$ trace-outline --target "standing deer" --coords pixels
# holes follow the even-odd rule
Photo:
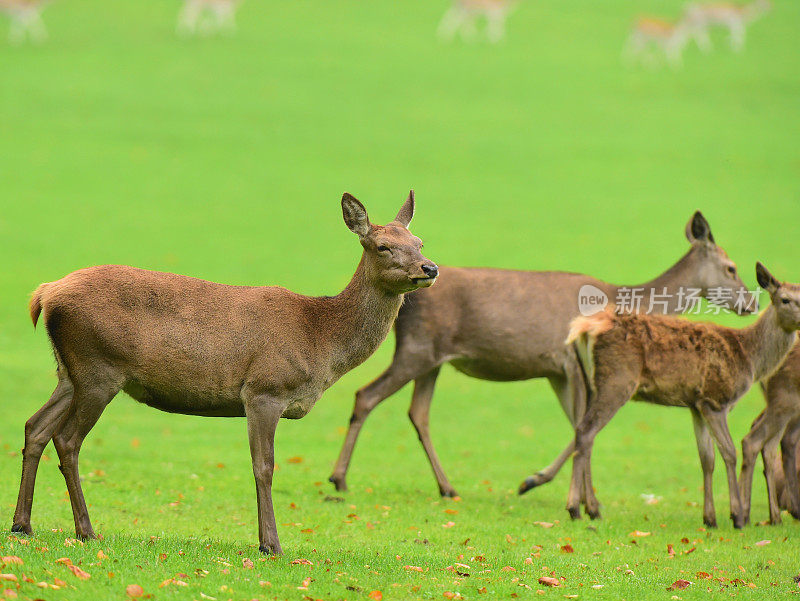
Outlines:
[[[409,414],[432,468],[442,497],[458,496],[445,474],[433,446],[429,430],[429,415],[435,383],[442,365],[448,363],[468,376],[490,381],[517,381],[547,377],[573,427],[584,413],[586,386],[578,359],[573,349],[563,345],[571,320],[579,314],[578,303],[581,288],[588,286],[612,300],[625,288],[579,274],[556,272],[534,272],[493,269],[443,267],[436,287],[407,295],[395,324],[396,348],[392,364],[379,377],[356,393],[355,404],[344,444],[329,481],[340,491],[347,490],[346,475],[358,435],[369,413],[381,402],[413,380],[414,388]],[[709,297],[716,288],[734,295],[748,292],[736,272],[735,265],[715,242],[707,221],[699,211],[688,221],[685,232],[692,247],[675,265],[653,280],[633,288],[644,291],[644,310],[663,293],[670,295],[666,304],[653,303],[652,310],[670,312],[679,311],[678,296],[681,288],[696,288]],[[573,452],[572,442],[550,466],[527,479],[520,488],[520,493],[550,481]]]
[[[800,343],[791,351],[779,369],[762,383],[767,408],[757,418],[742,442],[743,459],[739,482],[746,523],[749,522],[753,473],[758,452],[762,453],[768,497],[770,521],[774,525],[781,523],[780,510],[781,504],[789,510],[795,518],[800,519],[800,489],[797,471],[797,446],[800,439]],[[777,450],[780,443],[783,467],[779,465]],[[786,503],[780,503],[782,491]]]
[[[4,12],[9,16],[10,22],[8,38],[11,44],[22,44],[26,38],[37,43],[44,41],[47,37],[47,32],[41,17],[42,12],[46,4],[45,0],[0,0],[0,10]]]
[[[692,35],[692,26],[688,21],[682,20],[676,23],[669,22],[661,19],[648,17],[640,17],[634,25],[623,52],[623,58],[632,63],[637,61],[647,64],[654,64],[656,60],[656,53],[662,53],[671,67],[679,67],[682,63],[682,53]]]
[[[628,400],[633,399],[666,406],[687,407],[691,410],[704,481],[704,524],[717,526],[713,498],[714,439],[724,461],[728,480],[731,518],[736,529],[745,526],[745,514],[736,478],[736,451],[727,423],[727,414],[754,383],[771,375],[784,359],[797,339],[796,330],[800,329],[800,286],[778,282],[762,264],[758,262],[756,269],[758,283],[770,295],[771,305],[754,324],[743,329],[733,329],[710,323],[693,322],[670,317],[637,314],[617,315],[606,312],[574,319],[566,343],[575,343],[589,382],[591,396],[586,413],[576,429],[576,446],[567,508],[572,518],[580,518],[580,497],[585,494],[585,512],[594,519],[601,515],[591,480],[591,454],[594,438]]]
[[[770,10],[772,5],[770,0],[755,0],[745,5],[729,3],[696,3],[688,5],[685,12],[685,21],[690,25],[691,33],[701,50],[708,52],[712,47],[708,30],[713,26],[719,26],[727,28],[729,32],[729,40],[732,50],[739,52],[744,48],[747,26]]]
[[[177,30],[179,34],[193,35],[199,32],[208,33],[220,32],[233,33],[236,28],[235,16],[240,0],[185,0],[178,16]]]
[[[486,34],[489,41],[496,44],[505,37],[505,26],[508,15],[518,2],[511,0],[453,0],[453,4],[444,14],[438,28],[437,33],[440,38],[448,41],[453,39],[459,31],[464,39],[470,41],[475,38],[477,30],[476,23],[482,16],[486,21]]]
[[[34,293],[29,307],[34,325],[42,314],[57,362],[58,384],[49,401],[26,423],[21,484],[12,531],[29,533],[36,472],[43,449],[52,437],[72,504],[77,537],[84,539],[94,537],[78,474],[78,457],[83,440],[120,389],[138,401],[166,412],[219,417],[246,417],[257,496],[260,551],[281,553],[271,495],[274,461],[274,435],[279,418],[298,419],[306,415],[327,388],[347,372],[368,358],[387,335],[402,303],[404,293],[433,285],[439,269],[420,253],[421,241],[407,230],[414,213],[413,191],[392,222],[385,226],[372,225],[362,204],[348,193],[341,200],[345,224],[359,237],[364,254],[348,286],[334,297],[307,297],[279,287],[229,286],[183,276],[119,266],[102,266],[78,270],[55,282],[42,284]]]

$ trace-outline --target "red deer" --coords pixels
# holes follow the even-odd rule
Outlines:
[[[752,22],[770,10],[772,6],[771,0],[754,0],[744,5],[729,3],[712,2],[708,3],[696,3],[688,5],[685,12],[684,20],[690,26],[691,32],[700,49],[706,52],[710,50],[712,46],[708,30],[713,26],[720,26],[728,29],[731,48],[735,51],[741,51],[744,47],[747,26]]]
[[[11,44],[22,44],[26,38],[33,42],[43,42],[47,37],[47,31],[41,17],[42,12],[46,4],[45,0],[0,0],[0,11],[4,12],[9,16],[10,24],[8,38]]]
[[[178,17],[177,30],[179,34],[193,35],[199,33],[213,33],[217,32],[232,33],[236,30],[235,16],[240,0],[185,0]]]
[[[745,515],[736,478],[736,451],[727,423],[727,414],[754,383],[771,375],[783,361],[797,339],[796,330],[800,328],[800,286],[778,282],[761,263],[756,266],[758,284],[770,295],[771,306],[763,312],[755,324],[742,329],[733,329],[710,323],[698,323],[671,317],[636,314],[616,315],[606,312],[573,320],[567,343],[575,342],[585,370],[591,393],[587,411],[576,429],[576,447],[567,509],[573,518],[580,518],[580,499],[584,494],[586,514],[595,519],[600,513],[591,478],[591,454],[594,438],[628,400],[633,399],[666,406],[685,407],[691,411],[704,480],[704,524],[716,527],[712,479],[715,441],[726,467],[729,490],[731,518],[736,529],[745,525]]]
[[[579,274],[556,272],[534,272],[487,269],[443,267],[436,287],[407,295],[395,325],[396,349],[392,364],[379,377],[356,393],[355,404],[344,444],[330,479],[338,490],[346,490],[346,474],[358,435],[369,413],[381,402],[413,380],[414,388],[409,415],[432,467],[441,496],[457,496],[456,491],[448,480],[434,449],[429,430],[429,415],[434,387],[441,366],[447,362],[466,375],[490,381],[518,381],[536,378],[548,379],[571,423],[578,424],[584,412],[586,387],[579,362],[574,350],[564,345],[571,320],[579,314],[578,300],[582,289],[587,287],[613,301],[625,288]],[[681,288],[694,288],[710,298],[715,290],[728,293],[730,298],[747,292],[733,262],[715,241],[707,221],[699,211],[687,223],[685,233],[692,247],[672,268],[650,282],[626,289],[644,291],[643,310],[674,312],[681,310],[679,302]],[[527,479],[519,489],[523,492],[551,480],[574,451],[572,442],[551,465]],[[669,300],[667,304],[652,301],[665,292]]]
[[[768,497],[770,522],[777,525],[781,522],[780,507],[787,508],[795,518],[800,519],[800,488],[798,484],[797,447],[800,440],[800,344],[796,344],[777,371],[762,383],[767,408],[755,420],[750,431],[742,441],[743,459],[739,482],[746,522],[749,521],[753,472],[758,452],[762,453]],[[779,460],[777,450],[780,443],[782,464]]]
[[[385,226],[372,225],[362,204],[348,193],[341,200],[345,223],[359,238],[364,253],[348,286],[334,297],[307,297],[279,287],[228,286],[188,277],[121,266],[99,266],[76,271],[55,282],[42,284],[34,293],[29,307],[34,326],[41,313],[56,358],[59,383],[49,401],[26,423],[21,484],[12,530],[30,534],[35,475],[44,446],[53,439],[70,497],[77,536],[82,539],[94,537],[78,474],[78,457],[83,440],[120,389],[138,401],[166,412],[219,417],[246,417],[257,496],[260,551],[281,553],[271,496],[274,461],[274,435],[279,418],[298,419],[306,415],[329,386],[373,353],[388,333],[402,303],[404,293],[433,285],[439,269],[421,254],[421,241],[407,230],[414,213],[413,191],[392,222]]]
[[[486,21],[486,35],[488,40],[493,43],[501,41],[505,36],[505,25],[508,15],[518,2],[512,0],[454,0],[452,5],[445,13],[439,25],[437,33],[439,37],[445,40],[452,40],[459,31],[464,39],[471,41],[476,37],[476,23],[482,16]]]

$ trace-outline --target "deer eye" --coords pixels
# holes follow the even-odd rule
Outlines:
[[[789,299],[784,297],[784,298],[781,299],[782,304],[787,305],[791,302],[790,301]]]
[[[377,251],[380,252],[388,252],[391,250],[388,246],[382,245],[381,245],[377,247]]]
[[[728,273],[735,277],[736,274],[736,268],[733,266],[729,266],[727,269]]]

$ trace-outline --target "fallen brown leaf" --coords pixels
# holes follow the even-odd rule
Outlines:
[[[556,587],[560,586],[560,582],[557,578],[549,577],[540,577],[538,580],[539,584],[546,586],[552,587]]]
[[[368,597],[374,601],[382,601],[383,597],[382,591],[378,590],[372,590],[368,595]]]
[[[761,546],[765,546],[771,544],[771,540],[763,540],[756,542],[755,545],[760,547]]]
[[[131,584],[126,587],[126,593],[129,597],[134,598],[138,598],[144,596],[144,590],[140,585],[136,584]]]
[[[631,537],[635,537],[633,538],[640,537],[646,537],[651,535],[651,532],[645,532],[637,530],[635,530],[628,535]]]
[[[574,549],[570,544],[566,544],[566,545],[561,546],[561,551],[564,553],[574,553]]]
[[[84,580],[88,580],[91,576],[89,573],[83,570],[79,567],[71,564],[67,566],[70,571],[78,578]]]
[[[679,579],[674,582],[671,586],[667,588],[668,591],[677,590],[682,590],[688,588],[692,584],[690,581]]]
[[[0,562],[6,564],[12,564],[23,565],[23,561],[20,557],[16,556],[5,556],[0,558]]]
[[[408,571],[413,571],[424,572],[423,568],[418,566],[407,565],[402,568]]]
[[[291,561],[291,565],[313,565],[311,561],[307,559],[303,558],[299,558]]]

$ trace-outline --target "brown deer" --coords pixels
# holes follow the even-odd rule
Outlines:
[[[477,32],[476,23],[482,16],[486,21],[486,37],[492,43],[497,43],[505,37],[507,15],[515,8],[518,0],[454,0],[451,6],[444,14],[437,30],[437,34],[441,39],[451,41],[460,30],[463,38],[468,41],[474,40]]]
[[[213,33],[217,32],[232,33],[236,30],[235,16],[240,0],[185,0],[178,16],[177,29],[178,34],[191,35],[199,33]]]
[[[743,459],[739,482],[746,523],[749,522],[753,473],[758,452],[762,453],[768,497],[770,522],[775,525],[781,523],[780,506],[787,508],[795,518],[800,519],[800,490],[797,471],[797,445],[800,440],[800,344],[796,344],[777,371],[762,383],[767,408],[755,419],[751,429],[742,442]],[[783,466],[779,463],[777,450],[780,443]],[[786,501],[781,503],[782,491]]]
[[[298,419],[306,415],[329,386],[372,354],[390,330],[406,292],[433,285],[438,268],[420,253],[421,241],[407,230],[414,213],[413,191],[393,221],[385,226],[372,225],[362,204],[348,193],[341,200],[345,224],[359,236],[364,253],[348,286],[334,297],[307,297],[279,287],[229,286],[173,274],[154,272],[122,266],[102,266],[78,270],[55,282],[42,284],[34,293],[29,307],[34,326],[41,312],[57,361],[58,384],[50,400],[26,423],[21,484],[12,530],[29,534],[36,471],[44,447],[52,437],[70,496],[78,538],[94,537],[78,474],[78,457],[83,440],[114,396],[122,389],[139,402],[167,412],[216,417],[246,417],[257,496],[260,551],[281,553],[270,492],[274,465],[274,435],[279,418]]]
[[[694,3],[687,6],[685,11],[684,20],[690,27],[691,34],[702,51],[708,52],[712,46],[708,31],[713,26],[720,26],[728,29],[731,48],[735,51],[740,51],[744,48],[747,26],[770,10],[772,6],[771,0],[754,0],[746,4],[737,4],[724,2]]]
[[[346,475],[358,435],[369,413],[381,402],[413,380],[414,388],[409,415],[432,467],[441,496],[451,497],[458,495],[445,475],[430,438],[429,415],[434,387],[441,365],[448,363],[467,376],[494,381],[518,381],[536,378],[548,379],[571,423],[578,424],[584,412],[586,387],[580,365],[574,350],[564,345],[570,321],[579,314],[578,300],[583,288],[613,300],[624,288],[580,274],[557,272],[534,272],[491,269],[442,267],[438,284],[432,289],[408,294],[395,324],[396,348],[392,364],[379,377],[356,393],[355,404],[344,444],[330,479],[338,490],[347,490]],[[653,303],[651,309],[661,312],[681,311],[678,301],[681,288],[695,288],[710,298],[714,290],[736,293],[748,293],[733,263],[722,248],[716,244],[707,221],[699,211],[688,221],[685,232],[691,246],[685,256],[663,274],[648,283],[626,289],[644,291],[643,310],[649,310],[657,295],[668,292],[667,304]],[[520,493],[551,480],[574,451],[572,442],[550,466],[527,479],[520,488]]]
[[[630,63],[640,62],[649,65],[655,64],[658,54],[662,53],[671,67],[679,67],[682,63],[683,52],[692,35],[692,25],[686,19],[676,22],[670,22],[659,18],[649,17],[640,17],[635,22],[623,51],[623,59]]]
[[[21,44],[27,39],[36,43],[44,41],[47,37],[47,30],[42,20],[41,15],[47,3],[43,0],[0,0],[0,10],[8,15],[10,22],[8,38],[11,44]]]
[[[666,406],[687,407],[691,411],[704,479],[704,523],[709,526],[716,526],[712,480],[714,461],[713,436],[726,467],[729,489],[731,518],[736,529],[745,525],[745,515],[736,479],[736,450],[727,425],[727,415],[738,400],[756,382],[771,375],[784,359],[797,339],[796,330],[800,328],[800,286],[778,282],[762,264],[756,266],[758,284],[770,295],[771,305],[752,326],[737,330],[710,323],[692,322],[671,317],[634,314],[613,314],[606,312],[573,320],[567,343],[575,342],[591,391],[588,408],[576,431],[576,446],[567,509],[573,518],[580,518],[580,497],[585,494],[585,510],[592,519],[600,516],[599,506],[592,484],[590,464],[594,438],[628,400],[633,399]]]

